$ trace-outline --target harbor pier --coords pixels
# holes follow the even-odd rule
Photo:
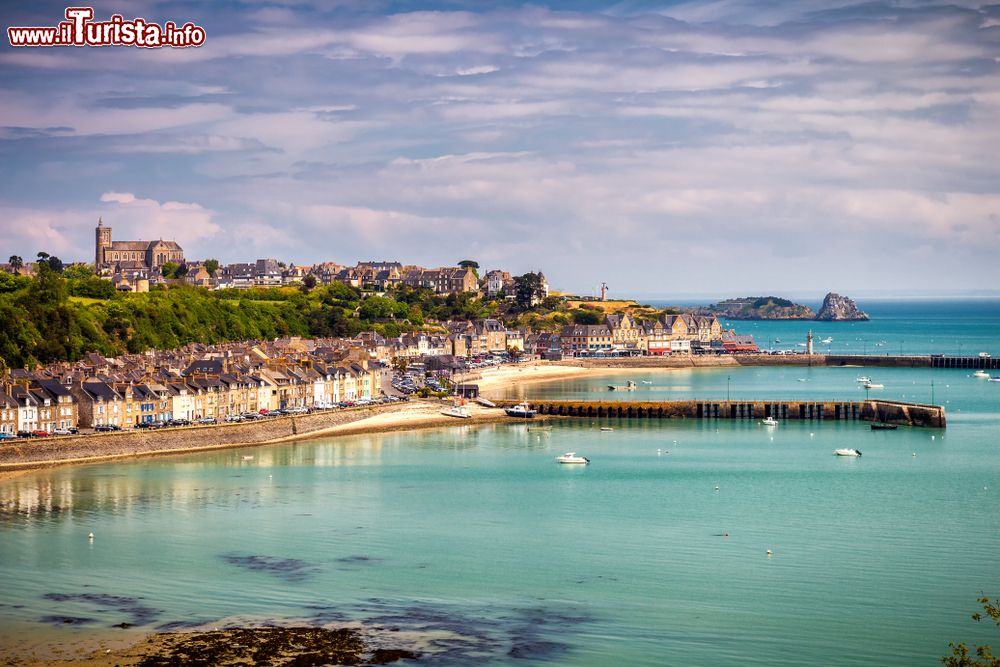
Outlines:
[[[546,415],[585,418],[672,419],[711,419],[758,420],[770,417],[780,420],[864,421],[921,427],[944,428],[946,424],[945,408],[941,406],[883,400],[844,401],[754,400],[725,401],[706,399],[697,400],[641,401],[540,400],[530,402],[541,417]],[[511,406],[519,401],[498,399],[497,404],[502,407]]]

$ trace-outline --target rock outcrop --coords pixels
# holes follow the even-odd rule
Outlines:
[[[771,320],[814,319],[815,315],[811,308],[779,297],[770,296],[760,297],[743,297],[725,300],[707,307],[694,309],[693,314],[700,315],[711,315],[736,320]]]
[[[828,293],[825,297],[822,306],[814,319],[824,321],[864,321],[870,319],[869,315],[863,311],[860,311],[854,301],[848,297],[833,293]]]

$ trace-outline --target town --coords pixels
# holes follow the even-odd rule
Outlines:
[[[455,389],[450,380],[483,365],[531,359],[560,360],[568,358],[746,353],[758,351],[752,337],[725,330],[716,317],[677,313],[634,314],[583,308],[585,304],[572,313],[581,317],[548,331],[509,325],[494,317],[425,322],[423,329],[388,337],[370,329],[349,337],[279,337],[272,340],[233,341],[210,344],[196,342],[171,350],[153,349],[110,357],[91,351],[78,360],[60,360],[33,368],[9,368],[0,381],[0,438],[39,437],[96,431],[214,423],[402,400],[416,391],[446,395]],[[351,268],[328,263],[311,266],[285,266],[272,259],[220,267],[212,261],[186,262],[181,246],[172,241],[112,241],[111,229],[101,221],[97,224],[94,272],[113,281],[118,292],[142,292],[179,282],[213,290],[267,288],[342,283],[374,295],[403,285],[440,295],[469,294],[496,299],[514,299],[517,279],[508,272],[494,269],[479,279],[475,261],[433,270],[386,261],[359,262]],[[526,304],[532,307],[552,298],[544,273],[529,274],[533,283]],[[36,269],[16,257],[2,269],[15,274],[29,274]],[[49,257],[41,252],[38,259],[49,270]]]

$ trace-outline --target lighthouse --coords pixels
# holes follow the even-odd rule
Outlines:
[[[813,334],[810,328],[807,334],[807,354],[812,356],[813,352]]]

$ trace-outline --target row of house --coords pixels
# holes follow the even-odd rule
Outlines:
[[[663,315],[653,321],[636,322],[628,313],[606,315],[604,323],[589,325],[570,325],[563,328],[557,336],[550,334],[528,342],[527,350],[546,357],[588,356],[616,354],[661,356],[675,354],[689,354],[697,350],[712,349],[730,352],[751,352],[757,349],[751,336],[739,336],[731,331],[724,331],[716,317],[685,314]]]
[[[302,341],[298,339],[280,339],[274,342],[212,346],[191,345],[183,349],[107,358],[91,352],[81,362],[57,364],[32,372],[15,368],[0,384],[0,432],[11,434],[26,431],[86,428],[104,425],[127,427],[176,419],[195,420],[205,418],[223,420],[236,414],[302,407],[324,407],[343,401],[378,398],[390,372],[387,365],[374,361],[362,347],[342,341]]]
[[[638,322],[628,314],[610,314],[601,324],[564,326],[558,333],[535,333],[528,330],[510,329],[497,319],[445,322],[445,334],[419,333],[405,334],[397,338],[385,338],[373,332],[362,333],[357,340],[377,359],[387,362],[397,358],[430,357],[448,355],[462,358],[501,353],[512,349],[545,358],[617,355],[652,356],[688,354],[701,350],[736,352],[758,351],[752,336],[741,336],[723,329],[716,317],[685,314],[662,316],[654,321]]]

